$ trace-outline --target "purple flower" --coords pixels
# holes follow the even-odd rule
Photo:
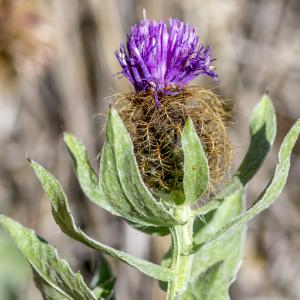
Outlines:
[[[149,21],[145,19],[131,28],[130,36],[128,35],[126,45],[122,44],[119,51],[115,52],[123,70],[121,71],[130,81],[133,84],[136,91],[147,91],[153,89],[156,93],[156,103],[159,108],[157,93],[159,91],[167,93],[170,88],[182,88],[190,81],[200,75],[207,75],[217,81],[217,76],[212,65],[211,52],[211,48],[202,45],[192,26],[177,19],[170,19],[169,26],[164,22]]]

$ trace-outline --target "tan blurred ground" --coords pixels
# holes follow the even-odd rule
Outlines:
[[[272,174],[279,144],[290,126],[300,115],[300,0],[294,0],[163,0],[63,0],[45,1],[43,13],[46,19],[38,31],[38,37],[50,36],[51,56],[47,47],[47,61],[36,61],[20,73],[21,78],[17,84],[9,84],[0,92],[0,211],[31,227],[57,247],[61,256],[68,259],[74,270],[80,269],[89,281],[94,255],[92,251],[71,240],[59,231],[52,218],[49,205],[25,159],[26,153],[44,165],[60,179],[69,197],[78,224],[96,238],[108,244],[136,255],[158,262],[169,243],[169,239],[151,238],[132,229],[123,222],[109,215],[84,198],[73,175],[71,162],[62,142],[62,130],[71,131],[83,140],[87,147],[94,166],[98,164],[97,159],[103,140],[101,132],[106,118],[100,114],[106,112],[108,104],[114,100],[105,98],[116,92],[127,91],[130,87],[128,81],[113,75],[120,71],[113,52],[125,38],[130,27],[142,17],[142,9],[146,8],[148,18],[163,19],[178,17],[195,25],[204,43],[212,46],[221,82],[217,89],[225,99],[231,99],[235,103],[233,119],[232,137],[235,148],[234,157],[235,167],[245,151],[249,140],[247,125],[250,112],[267,87],[274,100],[279,123],[277,143],[263,168],[248,187],[249,204],[263,188]],[[278,202],[249,225],[249,232],[244,264],[232,289],[232,300],[300,300],[300,146],[298,142],[292,164],[288,184]],[[121,300],[164,299],[155,281],[147,278],[131,268],[112,260],[118,278],[117,292]],[[32,282],[17,299],[40,300],[40,296]],[[14,51],[22,54],[17,60],[21,65],[29,54],[18,45]],[[210,81],[200,83],[211,86]]]

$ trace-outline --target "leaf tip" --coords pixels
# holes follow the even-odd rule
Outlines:
[[[30,165],[35,171],[40,165],[36,162],[30,157],[29,157],[27,153],[26,154],[26,158]]]
[[[69,145],[74,141],[75,137],[69,132],[65,132],[67,131],[63,132],[63,139],[67,147],[68,149],[69,147]]]
[[[185,126],[192,126],[193,124],[192,118],[190,117],[188,117],[186,121]]]
[[[191,117],[188,117],[186,120],[183,130],[182,134],[183,136],[187,134],[192,130],[194,129],[194,125],[192,120]]]
[[[65,131],[64,130],[63,135],[64,140],[68,139],[71,135],[69,132]]]
[[[41,170],[44,170],[44,167],[43,167],[38,163],[31,159],[30,161],[30,165],[35,173],[36,173],[37,176],[38,174]]]
[[[269,92],[266,91],[264,95],[263,94],[261,101],[262,105],[265,104],[263,105],[268,105],[273,106],[273,102],[271,97],[270,96]]]
[[[33,162],[32,161],[32,160],[29,156],[27,152],[26,154],[26,158],[29,163]]]

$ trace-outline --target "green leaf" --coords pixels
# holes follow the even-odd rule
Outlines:
[[[202,145],[196,132],[191,118],[187,119],[182,135],[182,147],[184,154],[184,177],[183,182],[185,197],[185,203],[194,204],[205,192],[207,190],[209,178],[209,170],[207,160]]]
[[[99,181],[97,176],[92,168],[85,148],[81,141],[70,133],[65,133],[64,138],[67,148],[72,158],[75,170],[76,175],[79,181],[81,187],[86,196],[92,201],[96,204],[105,209],[114,215],[118,215],[117,213],[106,200],[104,194],[100,188],[98,181]]]
[[[31,164],[44,190],[47,194],[51,203],[53,216],[56,222],[64,233],[101,253],[109,255],[118,259],[136,268],[145,274],[151,277],[164,281],[168,281],[173,277],[173,272],[170,270],[154,264],[150,262],[140,259],[96,241],[88,236],[80,229],[76,225],[68,204],[67,199],[58,181],[46,170],[42,166],[31,160]]]
[[[77,178],[81,187],[87,198],[106,210],[112,214],[119,216],[116,210],[110,205],[101,189],[99,185],[99,180],[89,161],[88,157],[87,152],[83,144],[78,138],[73,135],[69,133],[65,133],[64,138],[67,148],[72,158]],[[134,227],[138,229],[143,231],[144,228],[151,231],[152,228],[155,232],[158,228],[158,232],[160,232],[160,227],[155,227],[153,226],[148,228],[147,226],[131,222],[130,224]]]
[[[17,222],[0,214],[0,224],[3,228],[12,238],[31,266],[37,286],[39,287],[44,297],[44,299],[55,300],[59,299],[66,300],[96,299],[84,282],[80,273],[73,273],[66,261],[59,258],[56,249],[50,245],[40,237],[36,235],[34,231],[27,229]]]
[[[246,226],[243,227],[236,230],[222,240],[218,240],[205,249],[200,249],[200,251],[196,252],[193,259],[193,264],[191,276],[192,280],[196,278],[217,262],[222,261],[222,271],[223,281],[228,288],[230,282],[234,280],[243,256],[244,244],[246,233]],[[217,210],[211,212],[203,218],[196,219],[194,225],[194,243],[201,244],[206,241],[230,221],[239,215],[244,211],[245,207],[244,190],[241,190],[230,196]]]
[[[41,277],[40,277],[38,273],[33,270],[33,275],[36,286],[40,291],[43,297],[43,299],[48,300],[54,300],[58,299],[62,300],[66,300],[75,299],[72,297],[67,296],[51,286],[51,285]],[[91,299],[95,299],[95,295],[94,297]],[[76,298],[78,299],[82,299],[83,298]],[[85,298],[83,299],[88,299],[89,298]]]
[[[169,226],[185,222],[176,217],[175,204],[167,203],[155,198],[144,184],[139,171],[133,150],[133,145],[129,134],[116,110],[112,108],[110,111],[107,124],[107,139],[102,151],[100,166],[100,186],[111,206],[122,216],[129,221],[146,225],[163,226]]]
[[[207,241],[202,244],[195,245],[195,250],[200,249],[204,249],[208,248],[211,244],[217,241],[225,238],[235,230],[239,228],[249,221],[262,211],[267,208],[274,202],[281,192],[286,182],[290,165],[290,158],[292,150],[298,138],[300,131],[300,120],[298,120],[291,129],[285,138],[281,146],[279,153],[279,160],[276,167],[275,173],[273,177],[265,189],[260,195],[250,208],[230,222],[214,235]]]
[[[261,101],[255,108],[251,116],[250,123],[250,128],[251,140],[249,148],[242,163],[239,168],[237,172],[237,176],[240,180],[244,187],[252,178],[254,176],[261,165],[272,146],[274,142],[276,135],[276,119],[275,110],[271,99],[268,95],[264,95]]]
[[[250,131],[251,139],[249,148],[237,172],[225,188],[213,199],[196,211],[197,215],[205,214],[219,207],[225,200],[229,196],[244,187],[249,182],[259,169],[273,144],[276,136],[276,117],[274,107],[271,99],[268,95],[264,95],[261,100],[256,106],[251,116],[250,123]]]
[[[169,227],[165,227],[149,226],[144,226],[146,225],[130,222],[128,222],[132,227],[142,232],[150,235],[159,236],[165,236],[169,234],[170,234],[170,232]]]
[[[115,279],[111,270],[110,266],[108,262],[104,257],[103,255],[99,254],[97,258],[96,265],[96,271],[92,280],[91,285],[92,290],[93,288],[93,293],[96,295],[97,299],[113,300],[115,299],[114,294],[115,296],[114,287],[115,283]]]
[[[191,281],[184,293],[176,297],[176,300],[229,300],[228,289],[224,283],[222,279],[222,262],[217,262],[206,270],[205,272],[201,274],[196,278]]]

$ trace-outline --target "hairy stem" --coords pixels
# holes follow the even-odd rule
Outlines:
[[[177,295],[184,291],[188,284],[190,276],[193,255],[190,254],[193,243],[193,219],[191,216],[191,211],[190,207],[186,206],[179,212],[188,217],[189,221],[183,225],[178,225],[171,228],[172,244],[172,256],[171,267],[174,271],[175,275],[173,280],[169,282],[167,296],[167,300],[175,300]]]

